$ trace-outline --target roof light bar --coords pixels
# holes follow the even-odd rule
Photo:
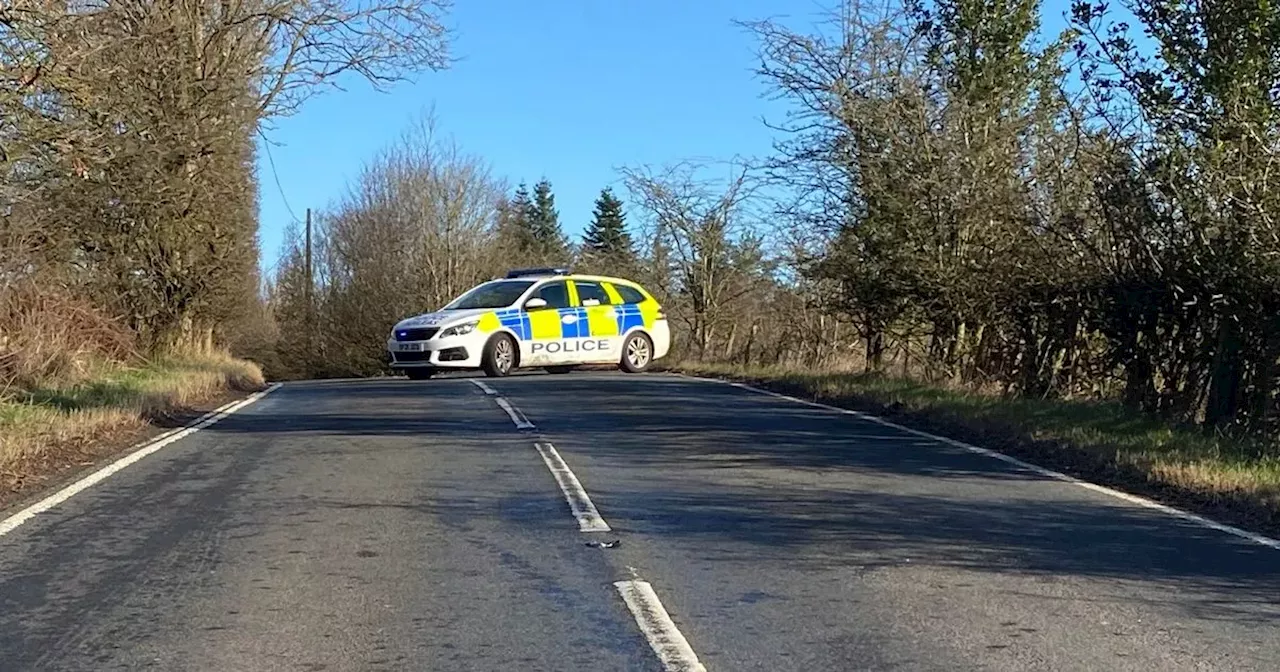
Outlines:
[[[505,277],[509,279],[523,277],[542,276],[552,276],[569,275],[571,271],[567,268],[561,267],[547,267],[543,268],[514,269],[509,271]]]

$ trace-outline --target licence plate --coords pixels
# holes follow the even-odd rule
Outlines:
[[[396,347],[395,350],[399,352],[421,352],[424,348],[424,343],[396,343]]]

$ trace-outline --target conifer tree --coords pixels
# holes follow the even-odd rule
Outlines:
[[[623,211],[623,203],[615,196],[610,188],[606,187],[601,192],[595,203],[593,219],[584,235],[584,251],[589,254],[608,257],[620,260],[633,260],[635,255],[633,239],[626,229],[625,215]]]
[[[528,205],[528,230],[534,242],[534,251],[541,260],[553,262],[564,262],[568,253],[568,242],[561,229],[559,217],[550,183],[547,179],[543,178],[534,187],[532,202]]]
[[[534,205],[526,184],[521,182],[517,187],[512,198],[503,200],[498,206],[497,225],[498,236],[503,250],[508,253],[521,258],[529,258],[537,255],[540,245],[533,226]]]

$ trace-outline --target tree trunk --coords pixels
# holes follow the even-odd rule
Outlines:
[[[960,320],[948,349],[946,366],[948,378],[954,383],[963,383],[964,362],[967,349],[967,323]]]
[[[877,330],[870,333],[866,340],[866,358],[864,366],[864,372],[868,373],[882,371],[884,347],[884,331]]]
[[[1274,412],[1274,392],[1280,385],[1277,362],[1280,357],[1280,334],[1273,330],[1268,330],[1264,342],[1262,355],[1258,363],[1253,389],[1250,412],[1251,420],[1260,431],[1272,434],[1271,420]]]
[[[1231,424],[1236,418],[1239,408],[1241,373],[1241,346],[1239,330],[1235,322],[1227,317],[1220,321],[1217,343],[1211,370],[1205,417],[1205,423],[1217,427],[1223,427]]]

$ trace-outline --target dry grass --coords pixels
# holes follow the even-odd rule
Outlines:
[[[684,363],[670,367],[691,374],[730,378],[836,405],[896,418],[935,432],[1013,454],[1073,474],[1229,518],[1237,523],[1271,531],[1280,530],[1280,450],[1259,440],[1225,437],[1190,428],[1180,428],[1113,403],[1007,398],[938,387],[911,381],[864,374],[799,371],[792,369],[745,369],[724,365]]]
[[[138,354],[132,332],[90,303],[58,288],[57,282],[26,281],[0,290],[0,501],[77,464],[86,464],[139,436],[153,419],[200,406],[230,393],[260,389],[265,383],[258,366],[220,353],[195,350],[147,360]]]
[[[178,357],[132,366],[106,364],[90,365],[77,382],[36,384],[12,389],[0,402],[0,491],[18,489],[65,466],[69,462],[82,462],[99,454],[101,443],[135,434],[147,426],[149,418],[189,408],[230,392],[258,390],[265,384],[258,366],[223,354]]]
[[[77,298],[57,289],[42,286],[32,280],[0,292],[0,394],[17,387],[36,387],[52,382],[65,384],[87,379],[102,362],[121,363],[138,360],[134,337],[125,327],[82,298]]]

